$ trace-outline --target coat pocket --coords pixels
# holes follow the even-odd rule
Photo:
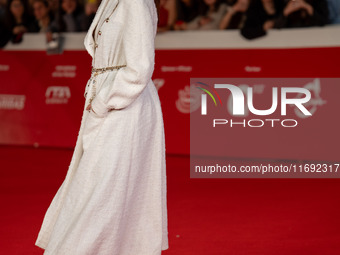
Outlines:
[[[82,136],[83,144],[83,148],[84,150],[89,149],[91,145],[95,146],[96,141],[99,135],[100,135],[100,131],[105,118],[99,117],[95,115],[96,114],[91,111],[86,113],[88,114],[87,115],[84,124]]]
[[[116,108],[115,107],[115,106],[111,104],[113,97],[115,97],[115,93],[116,89],[115,86],[119,86],[121,84],[116,84],[115,80],[116,76],[120,69],[115,69],[117,70],[112,70],[102,74],[101,75],[99,82],[99,86],[96,92],[96,96],[94,98],[92,102],[92,107],[94,112],[89,113],[97,116],[95,117],[104,118],[105,118],[109,112]]]

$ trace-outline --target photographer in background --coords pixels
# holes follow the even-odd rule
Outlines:
[[[301,27],[322,26],[328,24],[328,20],[329,14],[328,9],[327,0],[286,0],[286,4],[282,14],[281,13],[280,17],[271,24],[271,27],[276,28],[286,28]]]
[[[253,0],[247,12],[247,19],[244,26],[241,30],[241,34],[248,39],[252,39],[266,35],[267,30],[274,28],[288,28],[299,27],[322,26],[328,23],[328,8],[326,0],[284,0],[286,1],[278,0]]]

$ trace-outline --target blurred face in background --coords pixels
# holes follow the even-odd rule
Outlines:
[[[15,0],[11,2],[10,9],[11,13],[17,18],[17,17],[21,17],[23,15],[24,11],[24,7],[20,0]]]
[[[59,4],[59,0],[48,0],[50,8],[52,11],[57,11],[58,9]]]
[[[216,0],[204,0],[204,3],[209,6],[214,5],[216,2]]]
[[[192,0],[181,0],[184,4],[188,6],[192,4]]]
[[[49,9],[48,8],[42,1],[36,1],[33,3],[33,7],[35,18],[38,20],[45,18],[48,14]]]
[[[71,13],[76,9],[77,5],[77,4],[76,0],[62,0],[62,9],[67,13]]]
[[[90,0],[86,2],[85,7],[85,12],[87,16],[88,14],[88,16],[92,14],[95,14],[98,8],[98,2],[94,0]]]
[[[5,6],[7,1],[8,0],[0,0],[0,6]]]

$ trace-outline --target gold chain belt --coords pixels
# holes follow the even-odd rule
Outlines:
[[[89,105],[92,102],[96,95],[96,88],[95,84],[96,82],[95,78],[97,75],[106,71],[112,70],[119,69],[123,67],[126,67],[126,65],[119,65],[115,66],[100,68],[92,68],[93,77],[90,78],[90,83],[92,80],[93,84],[93,91],[92,96],[89,101]]]
[[[122,67],[126,67],[126,65],[118,65],[116,66],[107,67],[101,68],[93,68],[92,66],[92,74],[93,72],[97,73],[100,72],[104,72],[110,70],[118,69]]]

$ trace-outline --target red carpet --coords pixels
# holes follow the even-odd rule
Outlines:
[[[162,254],[167,255],[322,255],[340,255],[340,179],[200,179],[189,179],[189,157],[167,156],[168,186],[169,240],[170,248]],[[42,254],[44,251],[34,245],[45,212],[50,202],[64,178],[72,155],[72,150],[21,148],[23,147],[0,147],[0,186],[1,208],[0,217],[2,221],[0,231],[1,239],[0,254],[12,255],[17,254],[31,255]]]

